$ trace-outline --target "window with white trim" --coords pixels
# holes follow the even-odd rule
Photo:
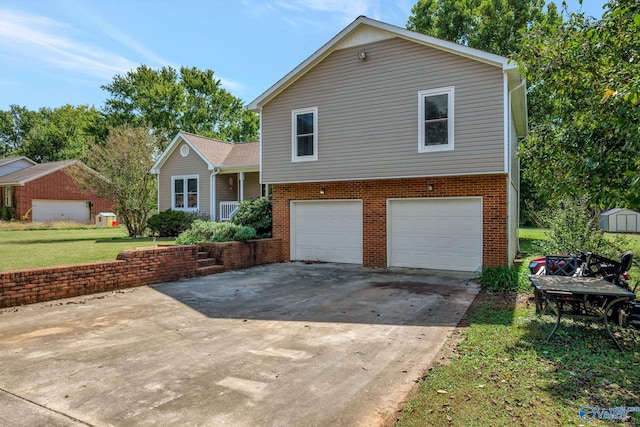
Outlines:
[[[436,89],[426,90],[418,92],[419,130],[419,152],[429,152],[436,151],[453,150],[454,146],[454,87],[448,87]]]
[[[172,204],[171,208],[174,210],[191,211],[196,211],[199,207],[199,180],[198,175],[191,175],[187,176],[172,176]]]
[[[11,207],[12,202],[11,204],[12,199],[11,194],[11,186],[7,186],[6,188],[5,186],[5,203],[4,205],[8,207]]]
[[[307,161],[313,161],[317,160],[318,148],[318,137],[317,128],[318,107],[312,107],[310,108],[298,109],[292,111],[292,162]]]

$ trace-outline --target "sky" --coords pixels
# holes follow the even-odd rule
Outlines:
[[[111,83],[115,75],[123,75],[143,64],[155,69],[170,66],[176,69],[184,66],[213,71],[227,90],[248,104],[327,42],[361,14],[404,28],[415,0],[0,0],[0,110],[7,110],[13,104],[37,110],[43,107],[56,108],[67,104],[103,106],[108,94],[101,86]],[[605,0],[583,0],[582,12],[600,18]],[[568,0],[568,10],[579,10],[579,0]]]

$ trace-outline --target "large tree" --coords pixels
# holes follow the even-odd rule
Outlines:
[[[178,71],[171,67],[155,70],[143,65],[125,75],[116,75],[111,84],[101,86],[111,95],[106,101],[104,110],[112,126],[127,124],[135,126],[149,126],[158,139],[159,149],[163,150],[175,135],[181,130],[232,142],[258,140],[259,119],[257,115],[245,109],[241,100],[231,94],[221,86],[220,80],[215,77],[213,71],[182,67]]]
[[[66,105],[58,108],[42,108],[37,111],[33,111],[16,105],[11,105],[9,111],[0,111],[0,156],[24,155],[38,162],[44,162],[79,158],[85,153],[89,144],[95,140],[103,121],[101,113],[93,107],[83,105],[75,107],[70,105]]]
[[[534,25],[540,22],[560,22],[560,17],[553,1],[544,12],[545,0],[419,0],[413,7],[407,25],[408,29],[443,39],[466,45],[500,55],[506,56],[519,51],[522,35]]]
[[[524,40],[523,48],[518,58],[530,83],[530,134],[522,148],[523,170],[524,178],[534,185],[532,189],[538,199],[547,200],[566,195],[584,195],[598,208],[623,206],[638,209],[640,204],[640,6],[636,0],[614,0],[609,2],[601,20],[586,17],[582,14],[573,14],[561,26],[553,28],[538,26]]]
[[[0,110],[0,158],[17,155],[20,149],[28,139],[31,129],[39,125],[41,120],[40,115],[36,112],[17,105],[11,105],[8,111]]]
[[[142,235],[146,227],[147,220],[156,207],[157,186],[155,177],[148,173],[154,163],[152,155],[156,149],[156,141],[148,128],[139,127],[120,126],[109,130],[108,137],[104,143],[93,143],[85,155],[85,163],[98,173],[97,174],[85,169],[75,169],[74,177],[81,187],[89,189],[100,196],[114,201],[114,210],[120,220],[127,228],[130,237]]]

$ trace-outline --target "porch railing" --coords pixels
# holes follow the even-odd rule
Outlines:
[[[228,221],[231,217],[234,212],[237,208],[240,202],[236,201],[223,201],[225,202],[220,202],[220,210],[219,208],[220,214],[220,221]]]

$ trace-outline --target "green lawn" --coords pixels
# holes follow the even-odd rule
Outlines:
[[[606,335],[602,325],[565,320],[553,339],[548,344],[545,339],[554,322],[553,316],[538,317],[525,295],[521,294],[517,304],[515,294],[503,295],[481,295],[482,301],[470,316],[460,335],[461,342],[443,359],[439,358],[420,383],[417,395],[408,402],[399,416],[397,426],[479,426],[640,425],[640,412],[632,413],[631,423],[624,424],[595,420],[588,422],[579,417],[580,407],[587,406],[600,408],[635,407],[640,405],[640,343],[633,344],[629,329],[617,331],[627,350],[621,353]]]
[[[165,239],[161,242],[148,238],[140,239],[132,239],[128,237],[126,229],[121,227],[109,228],[95,228],[86,227],[78,229],[57,229],[53,228],[39,229],[16,229],[0,228],[0,271],[28,268],[81,263],[108,260],[115,260],[118,253],[124,250],[141,247],[155,246],[159,243],[173,243],[174,241]]]
[[[416,396],[408,401],[398,419],[397,426],[475,426],[640,425],[640,412],[631,413],[631,422],[623,423],[596,419],[589,421],[579,418],[580,407],[587,406],[599,408],[640,407],[640,333],[616,327],[615,333],[626,348],[626,352],[619,352],[612,341],[607,337],[603,326],[594,322],[586,323],[565,319],[550,343],[544,341],[554,323],[554,317],[545,315],[542,319],[536,315],[531,294],[500,293],[492,295],[481,293],[476,301],[478,305],[469,312],[458,332],[458,344],[452,341],[420,383]],[[525,259],[521,270],[525,269],[531,257],[541,255],[535,241],[545,239],[544,230],[524,227],[520,232],[520,247]],[[630,249],[640,258],[640,235],[627,234]],[[631,272],[634,284],[640,276],[640,270],[635,266]]]

